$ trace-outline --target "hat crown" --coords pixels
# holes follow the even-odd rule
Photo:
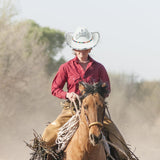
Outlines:
[[[78,29],[74,32],[73,37],[74,40],[80,42],[86,42],[92,39],[92,35],[86,28],[80,27],[78,28],[76,28]]]

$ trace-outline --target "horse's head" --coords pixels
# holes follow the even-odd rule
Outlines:
[[[95,145],[101,140],[102,136],[101,130],[103,126],[103,122],[105,110],[104,100],[107,93],[107,87],[106,83],[96,83],[92,85],[82,82],[80,82],[79,87],[79,91],[80,89],[82,96],[81,94],[82,103],[81,112],[81,116],[85,119],[87,126],[88,124],[89,132],[89,136],[90,142],[94,145]]]

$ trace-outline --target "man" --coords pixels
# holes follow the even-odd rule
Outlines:
[[[92,84],[101,81],[107,83],[110,93],[110,83],[108,75],[106,70],[103,65],[91,58],[89,54],[91,52],[92,48],[96,46],[99,40],[100,36],[98,32],[89,32],[86,28],[80,27],[73,33],[66,33],[66,41],[68,45],[72,48],[74,55],[75,53],[75,58],[74,58],[67,62],[61,65],[52,83],[52,95],[62,99],[69,99],[64,103],[64,107],[61,113],[57,118],[57,119],[47,126],[43,133],[42,137],[46,144],[50,146],[54,144],[57,137],[58,129],[68,121],[73,115],[74,111],[69,108],[70,102],[74,101],[76,98],[75,94],[79,95],[80,93],[78,86],[79,82],[82,81]],[[116,145],[121,151],[118,152],[119,156],[123,158],[120,159],[126,159],[126,156],[121,152],[122,150],[129,157],[131,157],[130,152],[122,136],[117,128],[111,120],[105,115],[104,124],[104,130],[107,134],[104,133],[104,135],[107,135],[111,142]],[[67,92],[62,89],[67,82]],[[109,96],[109,92],[106,96],[107,97]]]

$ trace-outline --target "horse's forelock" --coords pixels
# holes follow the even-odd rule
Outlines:
[[[105,98],[105,95],[108,94],[107,85],[105,87],[101,85],[104,84],[102,82],[98,82],[98,83],[91,84],[85,83],[85,86],[84,93],[81,97],[81,99],[83,99],[89,94],[99,93],[101,96]]]

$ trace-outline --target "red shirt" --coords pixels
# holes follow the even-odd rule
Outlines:
[[[104,82],[108,83],[109,87],[109,91],[110,89],[110,83],[108,75],[103,65],[99,63],[94,60],[89,56],[89,62],[85,71],[79,63],[79,61],[77,57],[61,65],[52,83],[52,88],[51,90],[53,95],[57,97],[62,99],[66,99],[66,93],[68,93],[64,91],[63,88],[66,82],[67,82],[67,88],[68,92],[73,92],[77,94],[79,94],[80,93],[78,88],[80,80],[81,81],[82,81],[93,84],[93,83],[101,81]]]

